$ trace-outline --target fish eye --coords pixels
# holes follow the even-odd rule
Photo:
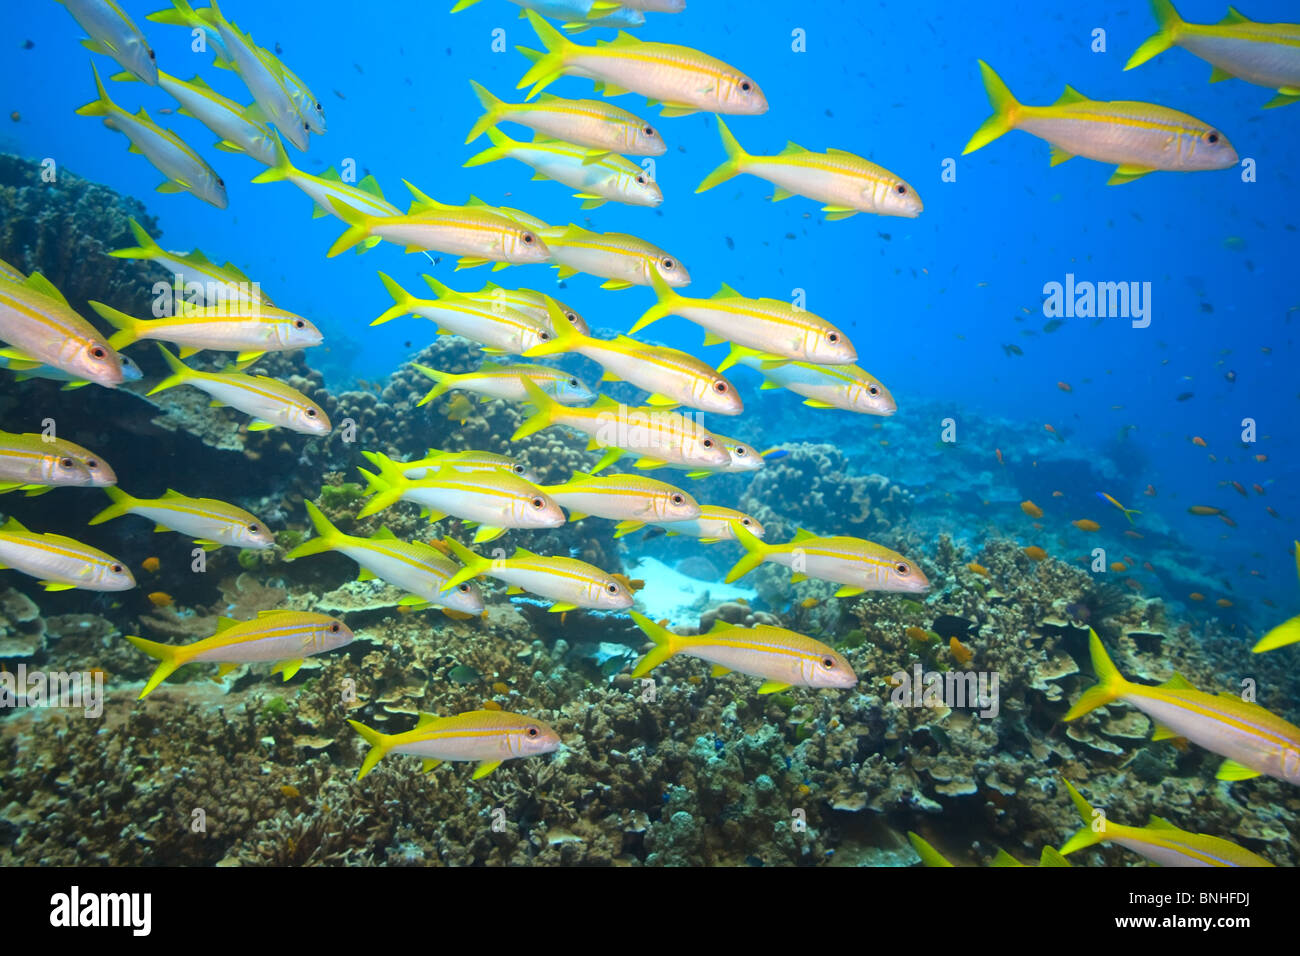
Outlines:
[[[114,573],[121,573],[124,569],[121,564],[112,564],[110,570]]]
[[[827,340],[832,343],[836,343],[839,341],[839,337],[838,333],[832,332],[827,335]]]
[[[512,467],[512,469],[515,473],[520,475],[524,474],[525,470],[521,464],[517,464]]]
[[[468,593],[470,589],[470,585],[467,583],[462,583],[458,586],[458,590],[464,593]]]
[[[705,448],[712,448],[714,443],[711,439],[704,439],[702,442],[702,446]]]
[[[540,331],[539,336],[540,340],[544,342],[549,340],[549,333],[545,331]]]
[[[744,447],[738,445],[732,452],[738,457],[743,457],[746,453]]]
[[[681,505],[684,501],[683,496],[679,494],[675,494],[671,496],[672,503]]]
[[[567,319],[572,323],[576,324],[578,320],[577,314],[571,311],[565,313]]]
[[[312,408],[308,408],[305,412],[306,415],[313,418],[316,417],[316,410]]]
[[[896,192],[901,195],[907,194],[907,188],[904,184],[899,184],[896,188]]]
[[[318,111],[323,111],[321,106],[322,105],[318,102],[314,104],[314,108]]]
[[[305,322],[300,319],[294,322],[295,327],[300,329],[305,327]]]
[[[94,459],[86,459],[85,462],[87,468],[92,469],[98,468],[98,462]]]
[[[1215,131],[1211,131],[1206,134],[1205,138],[1208,143],[1213,144],[1217,143],[1219,139],[1219,135]]]
[[[899,562],[893,567],[899,575],[906,575],[910,573],[910,568],[908,564],[904,562]]]
[[[64,468],[70,468],[74,467],[74,463],[73,459],[65,458],[60,460],[60,466]]]
[[[750,519],[747,517],[741,519],[741,523],[746,526],[749,526],[751,523]]]
[[[545,506],[545,502],[539,497],[532,499],[531,503],[533,507],[537,509],[541,509]]]
[[[216,184],[221,188],[225,189],[225,184],[223,178],[217,177]]]
[[[534,236],[529,232],[524,232],[521,237],[523,242],[526,244],[532,244],[534,241]]]
[[[873,384],[868,386],[868,390],[870,394],[874,396],[879,394],[879,387]]]
[[[646,126],[648,127],[644,127],[643,132],[647,137],[652,137],[656,135],[655,131],[652,127]]]
[[[568,383],[570,387],[575,387],[575,388],[579,386],[579,381],[575,378],[571,378]]]
[[[751,91],[753,85],[748,81],[746,80],[741,82],[740,87],[742,91],[747,93]]]
[[[249,532],[253,533],[257,533],[261,530],[257,524],[250,524],[248,527]]]
[[[151,61],[156,61],[156,52],[152,48],[148,48],[148,55]]]
[[[90,354],[95,358],[99,359],[107,356],[105,351],[102,347],[96,346],[90,350]]]
[[[331,624],[330,629],[330,633],[338,633],[340,630],[340,625],[336,622]]]
[[[834,660],[828,657],[827,658],[823,658],[821,662],[823,667],[829,669],[834,667]]]
[[[527,735],[531,738],[534,738],[538,736],[539,732],[538,728],[534,726],[529,726],[526,730]]]
[[[619,587],[617,583],[612,582],[607,585],[606,589],[609,593],[613,594],[617,594],[619,591]]]
[[[666,270],[672,270],[676,267],[674,261],[670,257],[666,257],[661,260],[661,266]]]
[[[639,184],[645,184],[646,180],[644,175],[640,175],[636,177],[636,182]]]

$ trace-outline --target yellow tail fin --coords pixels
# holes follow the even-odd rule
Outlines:
[[[560,405],[530,379],[525,377],[520,380],[528,396],[528,401],[536,410],[534,414],[523,422],[511,437],[513,442],[548,427],[552,423],[555,411]]]
[[[1098,683],[1084,692],[1076,703],[1072,706],[1063,719],[1067,721],[1073,720],[1100,706],[1113,702],[1123,694],[1128,684],[1111,660],[1095,631],[1090,629],[1089,645],[1092,662]]]
[[[652,286],[658,298],[656,304],[647,309],[631,328],[628,334],[633,334],[660,319],[672,314],[683,298],[671,288],[663,278],[658,269],[651,269],[650,274]]]
[[[96,525],[113,519],[128,514],[132,506],[138,503],[136,499],[130,496],[115,486],[105,486],[101,489],[107,494],[112,503],[89,520],[88,525]]]
[[[630,611],[631,616],[636,625],[654,642],[655,647],[638,662],[632,673],[632,678],[640,678],[678,652],[675,634],[636,611]]]
[[[506,110],[508,105],[494,95],[479,83],[470,80],[471,87],[485,110],[484,114],[477,119],[465,141],[466,145],[471,143],[489,129],[497,124]]]
[[[300,544],[285,555],[284,560],[291,561],[301,557],[325,552],[331,550],[343,539],[349,537],[336,528],[314,503],[305,500],[304,504],[316,532],[315,537]]]
[[[1152,0],[1152,7],[1157,23],[1157,32],[1146,40],[1141,45],[1129,59],[1124,68],[1126,71],[1142,64],[1167,50],[1176,42],[1179,28],[1185,24],[1169,0]]]
[[[704,192],[742,172],[741,163],[749,157],[732,134],[719,115],[717,121],[719,132],[728,158],[710,173],[695,190],[696,193]]]
[[[373,326],[385,323],[395,318],[414,313],[414,305],[419,301],[403,288],[400,284],[383,272],[377,272],[389,294],[394,300],[394,304],[369,324]]]
[[[567,39],[533,10],[524,11],[546,50],[546,54],[537,54],[533,65],[517,84],[517,90],[532,85],[526,99],[531,99],[552,82],[563,74],[569,52],[580,47]],[[527,56],[536,53],[522,47],[516,47]]]
[[[335,242],[327,253],[327,258],[332,258],[356,245],[369,237],[370,219],[359,211],[333,197],[329,197],[330,206],[335,215],[348,224],[348,228]]]
[[[357,781],[363,779],[393,747],[392,736],[383,734],[355,720],[347,721],[361,736],[370,745],[370,749],[364,759],[357,777]]]
[[[452,538],[443,538],[443,543],[464,566],[441,587],[440,591],[447,591],[466,581],[471,580],[490,568],[491,561],[476,553]]]
[[[981,59],[979,64],[988,96],[994,112],[978,129],[962,151],[964,156],[986,145],[1014,128],[1016,112],[1020,105],[1008,88],[995,71]]]
[[[142,699],[150,693],[179,667],[185,662],[182,655],[183,647],[163,644],[128,635],[125,639],[148,655],[160,661],[137,699]]]
[[[1071,783],[1063,780],[1071,798],[1075,805],[1085,826],[1075,833],[1059,850],[1059,854],[1063,857],[1076,850],[1092,846],[1107,840],[1106,827],[1109,825],[1104,816],[1096,812],[1087,801]]]
[[[136,342],[143,336],[148,323],[114,309],[101,302],[90,300],[88,304],[98,314],[117,330],[109,339],[109,345],[116,350],[120,350]]]
[[[940,854],[934,847],[914,832],[908,831],[907,836],[914,849],[926,867],[953,867],[954,865]],[[998,865],[996,860],[993,865]]]
[[[97,99],[79,108],[75,111],[78,115],[89,116],[104,116],[108,115],[118,108],[109,97],[96,67],[92,61],[92,67],[98,94]]]
[[[196,377],[196,372],[183,363],[165,347],[159,343],[159,349],[173,374],[165,378],[146,393],[148,395],[153,395],[167,389],[184,383],[190,379]]]
[[[732,525],[737,538],[745,548],[747,553],[735,564],[724,579],[726,583],[731,583],[753,570],[762,562],[769,551],[773,550],[773,546],[766,545],[741,524],[737,522]]]

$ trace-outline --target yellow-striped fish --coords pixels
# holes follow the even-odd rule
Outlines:
[[[801,362],[778,364],[765,361],[761,356],[742,355],[737,359],[741,363],[758,371],[766,378],[760,390],[784,388],[804,398],[803,404],[815,408],[837,408],[863,414],[890,416],[897,412],[897,405],[890,391],[878,380],[857,365],[818,365]]]
[[[108,463],[95,453],[84,447],[62,438],[52,438],[48,440],[49,447],[58,453],[77,459],[87,470],[90,476],[90,485],[94,487],[104,487],[116,484],[117,478],[115,472]]]
[[[835,650],[819,641],[787,629],[765,625],[750,628],[727,624],[719,619],[708,632],[696,635],[678,635],[634,611],[630,613],[635,623],[656,645],[640,660],[632,672],[632,678],[640,678],[674,655],[683,654],[714,664],[711,676],[718,677],[733,671],[764,679],[757,692],[763,694],[781,692],[793,686],[820,688],[850,688],[856,685],[857,677],[847,660]]]
[[[1252,649],[1253,653],[1261,653],[1299,642],[1300,642],[1300,616],[1296,616],[1273,628],[1262,637]],[[1300,575],[1300,541],[1295,541],[1293,547],[1293,551],[1295,558],[1298,578]]]
[[[729,461],[720,467],[701,468],[687,472],[687,476],[694,479],[699,479],[720,473],[739,473],[760,470],[765,467],[765,459],[750,445],[714,432],[714,436],[728,453]]]
[[[88,486],[92,477],[85,465],[76,457],[58,450],[40,434],[22,434],[0,431],[0,493],[23,489],[28,495],[43,493],[55,487]]]
[[[62,382],[61,391],[73,390],[93,384],[87,380],[79,378],[65,371],[46,365],[37,365],[27,360],[10,358],[0,350],[0,368],[11,372],[16,382],[23,382],[34,378]],[[124,381],[128,382],[140,380],[144,374],[131,358],[118,352],[118,359],[121,365]]]
[[[727,159],[707,176],[696,189],[697,193],[704,192],[742,173],[753,175],[772,183],[776,188],[771,198],[775,202],[797,195],[825,203],[822,208],[827,220],[844,219],[860,212],[914,218],[923,211],[923,204],[914,187],[894,173],[857,155],[836,148],[818,154],[789,141],[779,154],[769,156],[749,154],[744,150],[719,116],[718,125]]]
[[[176,315],[150,320],[138,319],[93,300],[88,303],[98,314],[118,330],[109,339],[110,347],[121,349],[142,340],[164,341],[177,346],[182,359],[203,350],[235,351],[239,362],[253,360],[268,352],[287,351],[319,345],[324,340],[318,328],[302,316],[261,303],[216,305],[197,308],[184,308]]]
[[[672,289],[656,271],[649,275],[659,301],[640,317],[629,331],[633,334],[665,316],[679,315],[705,330],[704,346],[733,342],[732,351],[718,369],[723,372],[745,355],[760,357],[766,360],[775,357],[821,365],[843,365],[857,362],[857,352],[847,335],[822,317],[781,300],[745,298],[725,283],[712,297],[704,299],[684,296]]]
[[[471,80],[470,84],[486,112],[476,121],[465,143],[469,144],[489,129],[503,122],[512,122],[528,127],[538,134],[592,149],[639,156],[658,156],[666,153],[666,145],[657,130],[636,116],[614,105],[594,100],[567,100],[544,93],[535,103],[507,103],[496,97],[481,85]]]
[[[215,306],[229,303],[260,304],[273,308],[274,302],[261,290],[260,283],[254,282],[229,261],[223,266],[214,265],[198,248],[186,254],[164,251],[132,217],[129,222],[138,246],[112,251],[107,254],[116,258],[153,261],[174,274],[179,289],[177,297],[193,307]]]
[[[208,551],[225,546],[261,550],[269,548],[274,544],[273,536],[263,522],[244,509],[215,499],[187,497],[171,489],[158,499],[140,499],[130,496],[115,486],[103,489],[113,503],[90,519],[89,524],[95,525],[129,514],[134,514],[155,522],[155,531],[175,531],[194,537],[194,542]]]
[[[720,506],[701,504],[699,516],[693,519],[668,523],[654,522],[665,527],[669,536],[681,534],[696,537],[704,544],[737,539],[735,529],[738,524],[760,539],[765,538],[765,528],[755,517],[737,510]]]
[[[437,384],[416,404],[422,406],[451,390],[462,389],[480,395],[482,403],[496,399],[520,402],[529,399],[521,381],[526,378],[564,405],[583,405],[595,400],[596,394],[577,377],[560,369],[537,365],[512,365],[504,366],[484,361],[476,371],[459,374],[447,373],[412,362],[412,367]]]
[[[835,597],[848,597],[871,591],[921,593],[929,589],[929,581],[916,564],[898,553],[881,545],[860,538],[845,536],[820,537],[800,528],[792,540],[782,544],[766,544],[741,525],[733,525],[733,531],[748,553],[736,563],[724,579],[728,583],[734,582],[767,560],[793,570],[791,584],[813,578],[842,584]]]
[[[998,75],[984,61],[978,61],[994,113],[979,128],[963,150],[964,155],[981,148],[1012,129],[1019,129],[1050,142],[1053,167],[1077,155],[1117,166],[1108,184],[1125,184],[1156,170],[1189,172],[1230,168],[1238,163],[1238,155],[1223,133],[1194,117],[1159,105],[1133,101],[1092,101],[1068,86],[1060,98],[1050,106],[1027,106],[1018,102]]]
[[[125,381],[120,360],[115,351],[93,326],[71,308],[59,290],[38,271],[19,282],[0,277],[0,340],[11,347],[3,351],[11,369],[18,371],[34,369],[44,365],[66,372],[78,380],[85,380],[107,387],[115,387]]]
[[[223,151],[246,154],[266,166],[272,166],[276,161],[277,141],[269,128],[249,115],[249,111],[240,104],[217,93],[198,74],[187,82],[159,70],[158,84],[182,106],[177,113],[195,118],[220,138],[214,147]],[[131,81],[137,78],[128,72],[116,74],[110,78],[115,81]]]
[[[286,682],[296,674],[306,657],[338,649],[350,643],[354,637],[353,632],[338,619],[321,613],[287,610],[261,611],[256,619],[244,622],[223,616],[214,635],[187,645],[168,645],[129,635],[127,640],[159,663],[137,699],[143,699],[178,668],[189,663],[219,663],[218,677],[224,676],[241,663],[274,663],[270,673],[281,673]]]
[[[504,471],[536,484],[536,476],[526,465],[508,456],[479,450],[470,450],[455,452],[428,448],[424,459],[401,463],[402,472],[406,477],[417,480],[428,476],[432,472],[444,470],[467,472]]]
[[[640,206],[657,207],[664,201],[662,191],[646,170],[615,153],[536,136],[531,142],[518,142],[493,127],[486,132],[493,145],[468,159],[462,166],[469,168],[512,157],[535,170],[534,179],[553,179],[577,191],[573,197],[583,200],[582,209],[596,208],[608,201]]]
[[[1125,70],[1134,68],[1173,46],[1180,46],[1211,64],[1210,83],[1236,78],[1277,91],[1277,95],[1263,107],[1272,108],[1300,101],[1300,24],[1259,22],[1250,20],[1230,6],[1224,19],[1214,24],[1195,24],[1184,21],[1169,0],[1151,0],[1158,27],[1157,33],[1145,41],[1127,62]]]
[[[385,755],[390,753],[416,755],[423,758],[422,771],[431,771],[445,761],[478,761],[472,779],[479,779],[491,773],[505,760],[540,755],[555,751],[562,744],[559,735],[546,723],[527,716],[499,710],[480,710],[446,717],[422,713],[414,729],[400,734],[383,734],[355,720],[348,721],[370,746],[356,779],[363,779]]]
[[[617,537],[639,529],[648,523],[662,523],[688,520],[700,516],[700,505],[692,496],[671,484],[644,476],[629,474],[596,476],[583,472],[575,472],[569,481],[561,484],[541,487],[544,492],[569,512],[569,521],[573,522],[591,516],[617,521]]]
[[[549,296],[530,289],[507,289],[489,281],[479,292],[465,292],[452,289],[432,276],[425,273],[422,277],[433,291],[440,297],[457,296],[503,308],[525,313],[553,333],[548,307]],[[559,306],[564,317],[581,334],[590,334],[590,328],[583,316],[570,306],[558,300],[553,300]],[[481,202],[471,197],[471,205]],[[545,228],[545,223],[540,223],[541,228]]]
[[[950,868],[955,865],[941,855],[934,847],[914,832],[908,831],[907,836],[914,849],[926,867]],[[1072,865],[1062,857],[1059,851],[1049,846],[1043,848],[1038,867],[1071,867]],[[1008,868],[1024,867],[1025,865],[1003,850],[999,849],[993,860],[988,863],[989,867]]]
[[[153,387],[147,394],[152,395],[178,385],[188,385],[207,393],[212,399],[210,406],[217,407],[227,405],[251,416],[253,420],[247,426],[251,432],[281,426],[300,433],[314,435],[328,434],[332,428],[323,408],[289,385],[267,376],[256,376],[230,370],[213,373],[197,371],[188,367],[163,346],[158,346],[173,373]]]
[[[1063,781],[1085,825],[1059,850],[1062,856],[1101,843],[1114,842],[1162,866],[1185,867],[1270,867],[1274,865],[1262,857],[1222,838],[1186,831],[1153,814],[1147,827],[1132,827],[1115,823],[1092,807],[1069,781]]]
[[[477,527],[474,542],[491,541],[512,528],[538,529],[560,527],[567,520],[558,505],[533,484],[511,473],[499,470],[468,472],[450,468],[429,471],[419,480],[406,477],[403,465],[379,453],[361,452],[378,471],[378,475],[359,468],[374,496],[358,514],[360,519],[387,509],[402,499],[421,505],[423,516],[433,523],[450,515]]]
[[[313,200],[313,219],[329,214],[341,218],[334,207],[336,203],[361,215],[382,219],[402,216],[401,210],[385,199],[381,188],[373,175],[367,175],[355,185],[343,182],[333,167],[323,176],[316,176],[295,168],[279,139],[273,140],[273,159],[269,168],[253,178],[252,183],[289,181]],[[373,236],[362,240],[358,252],[362,252],[381,241],[380,237]]]
[[[525,388],[536,411],[514,433],[511,440],[518,440],[552,425],[562,425],[586,434],[590,438],[589,449],[602,448],[607,450],[601,461],[590,473],[595,474],[625,454],[637,454],[636,467],[649,469],[669,465],[690,470],[721,467],[729,463],[731,457],[715,436],[702,427],[696,419],[674,412],[653,408],[630,408],[602,395],[592,407],[571,408],[561,405],[530,382],[524,382]]]
[[[1154,740],[1182,737],[1226,759],[1217,774],[1219,779],[1233,781],[1249,779],[1263,774],[1294,784],[1300,784],[1300,729],[1257,704],[1245,701],[1234,693],[1210,694],[1197,690],[1178,674],[1159,686],[1138,685],[1125,680],[1107,654],[1095,632],[1090,630],[1090,653],[1099,684],[1087,690],[1069,710],[1064,719],[1071,721],[1102,705],[1122,701],[1138,708],[1155,722]]]
[[[529,100],[561,75],[591,77],[606,97],[633,91],[662,106],[661,116],[684,116],[701,110],[729,114],[755,115],[767,112],[768,103],[757,83],[734,67],[692,48],[672,44],[643,42],[621,31],[615,40],[588,48],[568,40],[533,11],[527,11],[529,20],[546,50],[545,54],[521,47],[517,48],[535,62],[516,86],[521,89],[532,84]]]
[[[151,85],[157,85],[159,80],[155,53],[138,27],[121,9],[115,0],[58,0],[91,37],[81,43],[90,51],[109,55],[134,76]]]
[[[100,591],[119,591],[134,588],[137,584],[125,564],[105,552],[63,535],[32,532],[11,516],[0,529],[0,568],[12,569],[37,578],[47,591],[58,591],[76,588]]]
[[[385,527],[369,538],[345,534],[335,527],[313,503],[306,501],[305,506],[318,536],[299,545],[284,556],[286,561],[329,551],[338,551],[359,564],[362,570],[358,580],[365,581],[378,578],[408,593],[398,605],[416,608],[435,606],[460,614],[476,616],[482,613],[484,606],[478,586],[471,582],[463,582],[445,593],[440,587],[461,569],[436,548],[420,542],[403,542]]]
[[[680,260],[647,241],[625,233],[595,233],[571,223],[567,226],[550,227],[538,231],[549,249],[550,260],[558,270],[558,278],[565,279],[580,272],[607,279],[600,288],[615,290],[627,289],[635,285],[651,285],[651,274],[657,272],[670,287],[687,286],[691,281],[689,273]]]
[[[567,557],[538,555],[521,547],[509,558],[490,559],[477,554],[453,539],[447,537],[444,542],[465,567],[442,586],[445,591],[482,575],[493,577],[507,584],[509,595],[527,592],[552,601],[550,612],[563,612],[580,607],[599,610],[614,611],[631,607],[633,600],[631,592],[617,577],[583,561]]]
[[[721,415],[740,415],[744,407],[738,391],[727,379],[706,363],[685,352],[665,347],[648,345],[623,335],[611,341],[583,335],[562,319],[558,306],[551,304],[551,325],[556,331],[552,340],[532,346],[524,353],[526,357],[540,357],[575,352],[601,365],[604,371],[601,381],[626,381],[649,392],[647,403],[652,406],[686,406]]]
[[[142,154],[166,179],[156,190],[165,193],[186,192],[223,210],[228,203],[224,181],[201,157],[174,133],[158,126],[143,108],[134,116],[121,108],[110,99],[97,71],[92,64],[98,95],[97,99],[77,109],[77,115],[102,117],[104,125],[125,135],[132,142],[129,151]]]
[[[433,299],[421,299],[414,296],[388,275],[380,272],[379,277],[395,303],[372,321],[371,325],[383,324],[397,317],[413,314],[433,321],[441,334],[456,334],[482,345],[484,351],[494,354],[522,355],[534,346],[549,340],[553,335],[546,326],[527,313],[476,298],[463,297],[439,284],[433,288],[445,290]]]

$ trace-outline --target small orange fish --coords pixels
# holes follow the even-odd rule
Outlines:
[[[989,576],[989,570],[980,564],[975,562],[971,562],[966,565],[967,569],[977,574],[987,577]]]
[[[911,640],[920,643],[928,643],[933,639],[930,633],[923,629],[915,626],[910,626],[905,629],[906,636]]]
[[[1142,534],[1130,529],[1126,529],[1124,532],[1125,535],[1135,539],[1141,539],[1144,537]]]
[[[507,694],[509,691],[509,686],[505,683],[501,681],[497,681],[492,684],[492,690],[498,694]]]
[[[1155,497],[1157,494],[1156,490],[1152,484],[1148,484],[1144,492],[1145,496]]]
[[[498,703],[492,700],[487,700],[482,702],[482,709],[500,711],[502,710],[502,706]]]
[[[1193,592],[1189,594],[1189,599],[1196,602],[1200,602],[1205,600],[1205,596],[1199,592]]]
[[[962,666],[969,664],[973,657],[973,651],[963,644],[955,636],[950,638],[949,646],[950,652],[955,660]]]
[[[1220,598],[1215,602],[1218,607],[1223,608],[1228,608],[1233,606],[1233,602],[1225,598]]]
[[[1044,428],[1048,433],[1056,434],[1055,428],[1050,424],[1044,424]]]
[[[1239,482],[1234,480],[1229,483],[1243,496],[1248,497],[1248,493],[1243,485]]]
[[[174,601],[171,595],[165,592],[160,591],[152,592],[147,595],[148,600],[156,607],[167,607],[173,605]]]
[[[800,607],[806,610],[811,609],[817,606],[821,603],[819,599],[810,597],[800,601]]]
[[[1100,525],[1096,522],[1090,519],[1080,519],[1070,522],[1080,530],[1087,532],[1095,532],[1100,529]]]
[[[1235,521],[1225,514],[1218,515],[1220,520],[1226,524],[1231,527],[1236,527]]]
[[[1269,515],[1275,518],[1280,518],[1280,516],[1276,510],[1270,506],[1266,506],[1266,510]]]
[[[1256,454],[1254,457],[1257,462],[1266,462],[1268,459],[1267,455],[1263,454]]]
[[[141,564],[143,569],[151,573],[156,573],[160,567],[160,560],[156,557],[152,556],[145,559]]]
[[[1052,493],[1052,497],[1062,497],[1064,496],[1063,492],[1055,489]]]
[[[1110,563],[1109,567],[1112,572],[1121,573],[1127,571],[1128,567],[1124,562],[1119,561],[1115,561]]]
[[[1189,513],[1200,516],[1205,516],[1222,515],[1221,509],[1212,506],[1194,505],[1188,508]]]
[[[1022,549],[1024,554],[1030,559],[1037,562],[1045,560],[1048,556],[1047,552],[1039,546],[1028,546]]]
[[[1005,464],[1001,450],[999,448],[995,448],[995,454],[999,465],[1005,467]]]
[[[1194,444],[1200,447],[1207,447],[1207,444],[1204,439],[1198,436],[1194,436],[1191,440],[1193,444]]]
[[[1021,510],[1027,515],[1033,518],[1043,518],[1043,510],[1031,500],[1025,500],[1020,503]]]
[[[1265,491],[1263,487],[1257,483],[1253,483],[1252,487],[1260,496],[1265,495]]]
[[[280,788],[282,795],[289,800],[295,800],[300,798],[300,793],[298,789],[291,785],[282,785]]]
[[[1132,578],[1128,578],[1124,582],[1130,589],[1136,592],[1143,592],[1143,587],[1140,582]]]
[[[446,418],[463,425],[474,409],[474,404],[462,394],[457,394],[448,404],[445,414]]]
[[[412,608],[408,605],[401,605],[399,604],[397,608],[398,615],[403,615],[412,613]]]
[[[1155,570],[1154,566],[1148,561],[1143,563],[1143,568],[1150,572],[1154,572]]]
[[[1072,392],[1072,387],[1067,383],[1063,381],[1058,381],[1057,384],[1058,389],[1068,393],[1068,392]]]

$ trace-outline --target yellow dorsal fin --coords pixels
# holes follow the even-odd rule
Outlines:
[[[710,297],[714,299],[725,299],[738,297],[742,297],[740,293],[726,283],[722,283],[718,291]]]
[[[243,622],[241,622],[233,618],[227,617],[222,617],[218,619],[216,633],[220,633]]]
[[[1232,24],[1248,23],[1252,22],[1233,7],[1229,6],[1228,11],[1224,18],[1219,23],[1219,25]]]
[[[68,302],[61,292],[40,272],[32,272],[22,284],[32,290],[56,300],[67,306]]]
[[[1165,819],[1152,813],[1148,825],[1148,829],[1174,831],[1180,831],[1180,828]]]
[[[816,535],[802,528],[798,528],[793,539],[794,542],[798,542],[817,537]]]
[[[335,182],[341,182],[341,176],[335,167],[331,166],[322,174],[321,178],[328,181]]]
[[[1166,681],[1158,685],[1161,689],[1172,690],[1196,690],[1194,686],[1179,674],[1176,673]]]
[[[426,726],[431,723],[440,719],[437,715],[425,712],[420,712],[418,718],[416,725],[417,729]]]
[[[1087,101],[1089,99],[1070,86],[1066,85],[1062,94],[1053,105],[1063,105]]]
[[[377,198],[384,199],[382,189],[373,174],[368,174],[357,184],[357,188]]]
[[[0,529],[0,531],[11,532],[27,532],[28,530],[24,525],[19,522],[17,518],[11,516]]]
[[[712,625],[706,633],[710,634],[729,629],[732,626],[720,619],[715,619]]]
[[[793,155],[806,153],[810,151],[792,141],[787,141],[786,146],[776,155]]]
[[[529,557],[539,557],[536,553],[519,546],[516,549],[512,556],[515,559]]]
[[[386,526],[382,526],[371,536],[372,540],[396,540],[397,536],[388,528]]]

